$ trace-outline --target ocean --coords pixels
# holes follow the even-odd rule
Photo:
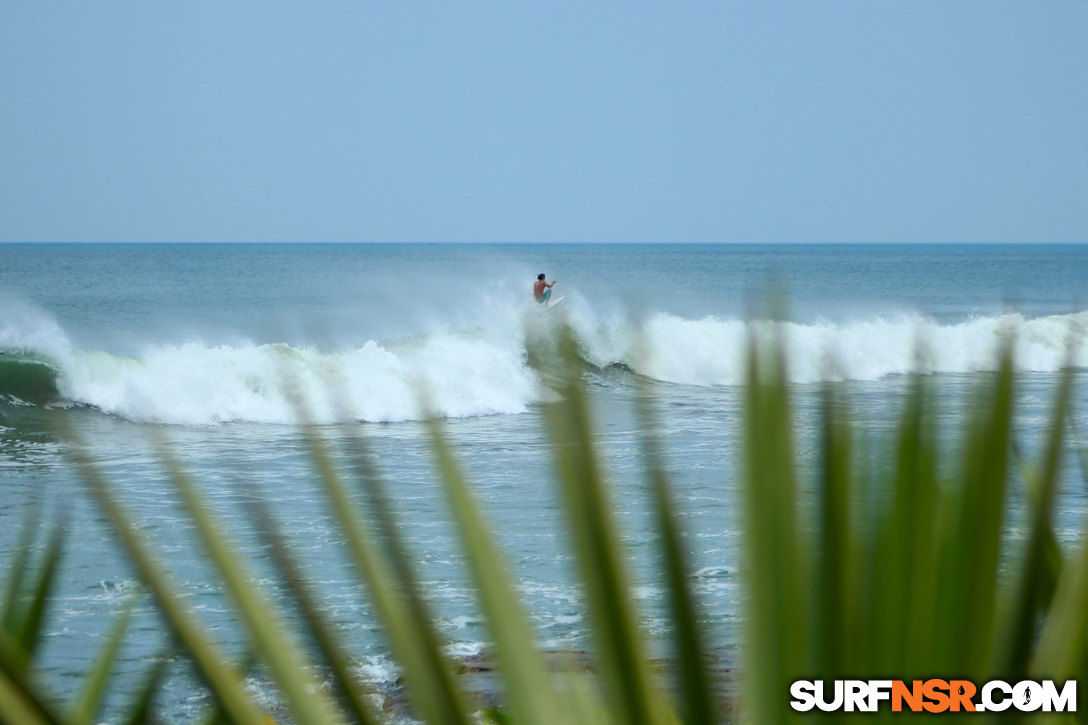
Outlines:
[[[4,244],[0,246],[0,570],[6,577],[24,510],[35,500],[66,523],[69,544],[39,663],[43,679],[62,693],[74,694],[119,612],[135,597],[137,618],[117,666],[122,677],[140,674],[166,645],[162,626],[65,455],[55,429],[61,420],[86,442],[169,569],[187,602],[231,654],[243,657],[247,642],[179,507],[154,446],[163,437],[194,476],[226,532],[252,557],[270,594],[277,596],[247,503],[255,497],[268,503],[318,585],[333,622],[356,658],[360,676],[382,691],[392,688],[397,674],[312,477],[295,396],[332,446],[362,435],[375,458],[451,654],[468,658],[483,652],[486,636],[445,509],[424,425],[427,415],[439,416],[494,526],[544,648],[579,651],[589,645],[561,514],[541,406],[557,395],[537,362],[555,354],[556,332],[567,324],[579,341],[600,447],[626,541],[645,630],[655,642],[663,636],[665,605],[640,458],[639,396],[653,398],[698,594],[718,652],[728,660],[737,646],[740,609],[738,504],[739,436],[747,320],[780,315],[796,409],[798,463],[804,487],[817,463],[820,383],[840,380],[860,438],[877,442],[895,424],[910,372],[926,372],[936,389],[943,445],[955,449],[954,427],[968,415],[970,394],[993,368],[999,341],[1014,334],[1018,386],[1017,444],[1029,456],[1041,443],[1059,369],[1071,359],[1077,371],[1073,421],[1076,431],[1088,431],[1087,348],[1073,343],[1088,325],[1088,245],[430,245]],[[1056,520],[1062,539],[1078,539],[1088,505],[1084,475],[1072,454],[1065,458]],[[209,704],[191,671],[175,666],[159,701],[169,720],[193,717]],[[562,305],[545,311],[531,299],[537,273],[556,280]],[[1012,536],[1019,530],[1023,493],[1010,493]],[[257,674],[250,684],[259,697],[273,697]],[[113,713],[126,697],[114,692]]]

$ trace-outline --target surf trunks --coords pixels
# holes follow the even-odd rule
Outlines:
[[[537,303],[543,304],[547,302],[551,294],[552,290],[549,288],[543,292],[542,298]]]

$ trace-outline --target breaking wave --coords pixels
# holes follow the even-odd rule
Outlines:
[[[955,324],[940,324],[926,317],[911,315],[844,323],[822,322],[811,324],[785,323],[779,328],[787,350],[788,375],[793,383],[811,383],[826,380],[876,380],[893,375],[919,371],[926,373],[969,373],[993,370],[1001,341],[1012,336],[1017,368],[1023,371],[1050,372],[1059,370],[1068,360],[1070,340],[1082,334],[1088,324],[1088,311],[1074,314],[1027,319],[1018,314],[971,318]],[[642,343],[633,345],[624,362],[638,373],[667,382],[696,385],[736,385],[745,381],[744,350],[749,334],[748,323],[736,320],[688,320],[661,314],[649,320],[640,331]],[[1083,366],[1088,359],[1081,345],[1073,364]]]
[[[637,374],[665,382],[701,386],[739,385],[744,379],[744,354],[749,322],[709,317],[695,321],[661,313],[634,324],[622,319],[602,322],[577,301],[561,316],[524,309],[506,319],[468,329],[440,331],[410,339],[366,342],[363,346],[338,351],[280,344],[209,345],[198,342],[149,346],[131,357],[74,346],[52,318],[30,307],[6,313],[0,321],[0,394],[39,404],[58,397],[134,421],[200,425],[239,421],[286,424],[298,422],[297,400],[305,400],[308,418],[320,423],[349,419],[376,422],[416,420],[431,412],[448,418],[520,413],[549,395],[529,352],[555,336],[561,319],[576,332],[586,362],[602,367],[621,363]],[[785,323],[781,329],[787,344],[790,380],[804,384],[828,379],[871,380],[918,370],[934,373],[968,373],[992,370],[1000,340],[1014,334],[1017,368],[1026,371],[1056,371],[1066,362],[1070,337],[1088,327],[1088,311],[1072,314],[1026,319],[1017,314],[972,318],[944,325],[922,316],[881,317],[853,322]],[[1073,362],[1083,367],[1088,360],[1082,345]]]

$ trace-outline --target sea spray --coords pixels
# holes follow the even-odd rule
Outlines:
[[[20,299],[7,295],[0,295],[0,352],[10,355],[31,355],[60,364],[68,360],[72,354],[73,346],[68,336],[53,316],[41,309]]]
[[[493,307],[486,323],[460,329],[437,327],[427,334],[331,350],[277,343],[147,345],[136,355],[124,356],[96,349],[74,349],[63,329],[46,314],[28,306],[9,306],[0,322],[0,351],[46,360],[56,371],[59,396],[132,421],[205,426],[238,421],[273,424],[293,424],[299,421],[285,382],[299,389],[315,422],[330,423],[347,416],[366,423],[418,420],[429,414],[458,417],[522,413],[535,403],[553,398],[546,363],[555,353],[555,334],[563,324],[575,331],[585,363],[600,368],[621,364],[636,374],[664,382],[698,386],[741,385],[745,376],[743,352],[751,323],[736,319],[687,319],[667,314],[653,315],[640,322],[630,322],[614,311],[602,316],[575,293],[567,310],[544,311],[535,306]],[[832,379],[868,381],[919,370],[929,373],[968,373],[991,370],[999,340],[1013,335],[1017,366],[1023,371],[1055,372],[1067,361],[1069,344],[1088,323],[1088,312],[1027,319],[1018,314],[979,316],[944,325],[922,315],[879,316],[847,322],[785,323],[780,329],[786,344],[790,381],[807,384]],[[1088,359],[1081,345],[1074,355],[1074,364],[1085,365]]]

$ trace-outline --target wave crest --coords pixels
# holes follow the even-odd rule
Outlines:
[[[68,397],[131,420],[197,425],[239,421],[290,424],[302,417],[322,424],[352,419],[374,422],[392,422],[424,418],[423,400],[428,401],[435,414],[451,417],[523,412],[534,397],[534,379],[519,355],[485,341],[438,336],[396,351],[372,341],[355,350],[331,353],[281,344],[208,347],[198,343],[154,348],[138,360],[96,352],[77,353],[74,367],[65,374],[63,390]],[[305,414],[294,401],[304,401]]]
[[[1070,341],[1082,336],[1088,325],[1088,312],[1029,319],[1017,314],[974,318],[955,324],[942,325],[921,315],[843,323],[823,322],[806,325],[785,322],[780,329],[787,352],[788,375],[792,383],[810,383],[828,380],[876,380],[892,375],[914,372],[933,373],[968,373],[994,370],[1000,341],[1012,337],[1017,368],[1023,371],[1057,372],[1068,359]],[[695,385],[737,385],[745,380],[744,353],[750,324],[736,320],[690,320],[659,314],[643,325],[642,341],[621,361],[639,373],[661,381]],[[1080,346],[1072,361],[1079,367],[1085,364],[1084,346]]]
[[[0,368],[0,394],[14,395],[18,386],[27,397],[57,396],[135,421],[198,425],[239,421],[280,424],[299,422],[296,400],[305,400],[307,419],[323,424],[351,419],[372,422],[416,421],[428,414],[457,417],[520,413],[546,396],[546,377],[533,368],[536,357],[555,353],[554,336],[564,320],[580,339],[586,362],[601,367],[619,363],[637,374],[670,383],[706,386],[736,385],[745,382],[745,347],[754,322],[708,317],[697,321],[660,313],[636,325],[616,318],[603,325],[579,302],[562,318],[508,315],[473,330],[443,331],[410,339],[380,343],[373,340],[357,348],[332,352],[283,344],[206,345],[198,342],[153,346],[132,357],[73,347],[59,326],[39,313],[25,316],[19,325],[0,319],[0,352],[11,364]],[[1016,367],[1024,371],[1057,371],[1069,358],[1069,342],[1088,328],[1088,312],[1029,319],[1017,314],[970,318],[954,324],[940,324],[919,314],[848,322],[786,323],[779,328],[787,346],[789,379],[800,384],[829,380],[873,380],[908,372],[967,373],[992,370],[1001,339],[1014,335]],[[1085,366],[1085,349],[1081,345],[1072,363]]]

